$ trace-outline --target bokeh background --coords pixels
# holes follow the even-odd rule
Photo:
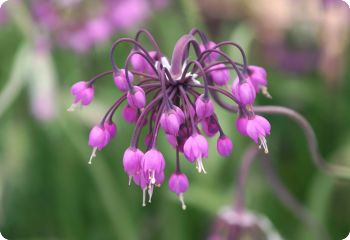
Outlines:
[[[316,133],[322,154],[327,161],[350,166],[350,80],[349,34],[350,8],[340,0],[219,0],[106,0],[102,1],[64,0],[37,0],[29,1],[9,0],[0,10],[0,227],[0,232],[9,239],[209,239],[218,211],[226,206],[231,206],[235,198],[235,181],[243,153],[250,144],[250,140],[239,136],[234,129],[235,114],[219,110],[222,125],[235,144],[234,154],[227,158],[222,158],[215,152],[216,138],[210,140],[211,150],[206,165],[207,175],[199,175],[189,163],[182,166],[190,178],[190,190],[186,193],[187,211],[181,210],[178,200],[167,188],[166,183],[155,192],[153,202],[144,209],[141,205],[142,191],[135,186],[128,186],[128,179],[122,168],[122,155],[130,140],[132,126],[122,121],[117,112],[118,136],[97,157],[91,166],[87,164],[91,151],[87,144],[88,130],[101,119],[109,104],[121,94],[108,77],[98,83],[95,101],[90,107],[71,114],[66,111],[72,100],[68,90],[74,82],[88,79],[100,72],[111,69],[109,61],[109,50],[112,42],[120,37],[133,35],[142,26],[154,34],[163,52],[170,56],[177,38],[195,26],[203,30],[215,41],[232,40],[241,44],[248,54],[250,63],[267,68],[271,100],[258,97],[258,105],[270,104],[287,106],[303,114],[311,123]],[[275,195],[261,168],[260,160],[256,159],[250,172],[246,192],[246,208],[268,219],[283,239],[320,239],[318,233],[325,232],[324,239],[342,239],[350,232],[350,181],[335,178],[325,174],[312,163],[303,131],[292,121],[281,116],[266,116],[272,123],[272,133],[268,140],[274,170],[290,193],[317,224],[308,224]],[[161,139],[159,145],[167,159],[174,159],[175,152]],[[122,63],[130,48],[123,45],[115,61]],[[168,163],[167,176],[171,173],[173,166]],[[268,239],[262,236],[252,239]]]

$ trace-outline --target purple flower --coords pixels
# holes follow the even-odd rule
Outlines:
[[[232,152],[233,148],[233,144],[231,140],[231,139],[224,135],[222,136],[220,136],[217,141],[217,150],[220,155],[224,157],[228,157]]]
[[[207,136],[212,137],[218,132],[219,132],[219,125],[217,121],[215,116],[213,115],[209,117],[202,120],[201,122],[203,131],[204,131]]]
[[[151,184],[155,184],[157,180],[157,178],[165,168],[165,161],[163,156],[161,152],[155,149],[150,149],[152,150],[147,151],[143,157],[141,163],[142,169],[145,175],[149,179]]]
[[[268,153],[268,149],[265,136],[270,135],[271,127],[271,126],[267,119],[263,117],[258,115],[254,115],[253,117],[249,118],[243,117],[239,117],[236,122],[236,126],[239,133],[245,136],[249,136],[252,140],[258,144],[260,142],[259,148],[263,146],[265,153]]]
[[[196,133],[189,137],[186,141],[184,145],[184,154],[187,160],[191,162],[191,163],[196,162],[197,166],[196,167],[199,173],[200,172],[206,173],[206,169],[205,171],[202,161],[202,158],[207,158],[208,156],[208,143],[206,139],[201,135]]]
[[[267,83],[268,85],[267,78],[267,74],[265,69],[261,67],[257,66],[252,66],[252,65],[248,67],[248,73],[250,81],[254,87],[256,92],[257,92],[261,91],[266,97],[271,98],[271,97],[267,90]]]
[[[127,104],[127,106],[126,104],[122,111],[122,116],[125,121],[129,123],[136,123],[136,122],[138,118],[138,110],[136,108],[132,107],[131,106]]]
[[[211,49],[213,49],[217,46],[216,45],[214,42],[210,41],[205,45],[204,43],[199,45],[199,47],[202,54],[205,50]],[[205,61],[208,63],[209,63],[216,60],[217,59],[218,59],[220,55],[218,53],[214,52],[212,53],[210,53],[208,57],[207,57]],[[217,50],[219,50],[218,48]]]
[[[135,70],[139,72],[141,72],[149,74],[154,74],[154,72],[152,68],[145,58],[139,54],[133,54],[133,55],[131,58],[131,62],[134,69]],[[157,53],[158,52],[154,51],[147,52],[154,61],[156,58]]]
[[[179,198],[182,205],[182,209],[185,210],[186,208],[184,201],[183,193],[184,193],[188,190],[189,184],[189,182],[187,177],[185,174],[178,172],[174,172],[169,179],[168,186],[171,191],[175,193]]]
[[[214,83],[220,86],[223,86],[227,84],[230,78],[230,74],[228,69],[227,68],[224,64],[219,64],[214,66],[209,69],[210,73],[210,75]]]
[[[102,150],[108,143],[111,137],[109,131],[103,127],[100,126],[100,125],[96,125],[98,126],[95,126],[90,130],[88,143],[93,149],[92,153],[89,160],[89,164],[91,164],[94,157],[96,157],[96,151],[98,150]]]
[[[232,141],[227,137],[219,123],[219,116],[215,112],[213,100],[221,107],[231,110],[237,110],[236,128],[239,133],[250,137],[267,151],[266,136],[270,134],[270,124],[265,118],[255,115],[253,105],[256,94],[255,84],[261,91],[267,77],[262,69],[253,66],[248,66],[244,52],[236,43],[226,41],[216,44],[207,40],[206,36],[197,29],[192,30],[189,34],[185,34],[176,42],[170,62],[160,49],[152,35],[144,29],[137,32],[135,38],[122,38],[113,43],[110,54],[112,71],[107,71],[96,76],[87,82],[79,82],[72,87],[72,93],[79,102],[85,97],[85,91],[91,91],[99,79],[105,76],[113,74],[115,82],[122,94],[112,105],[102,119],[101,124],[95,127],[91,133],[90,145],[94,148],[93,156],[97,149],[101,149],[115,136],[116,126],[112,121],[114,114],[122,104],[126,104],[122,111],[122,116],[128,123],[134,123],[129,148],[124,152],[123,163],[124,169],[128,175],[143,191],[143,207],[148,193],[150,203],[155,188],[160,186],[164,182],[165,160],[162,153],[158,150],[157,146],[161,129],[165,132],[166,140],[176,152],[175,156],[176,170],[169,180],[169,188],[179,196],[184,207],[182,194],[187,190],[189,184],[186,175],[180,171],[181,153],[190,163],[195,163],[198,171],[206,173],[203,164],[203,158],[208,158],[209,146],[207,139],[201,133],[198,126],[202,125],[203,133],[210,137],[220,133],[216,146],[218,153],[225,157],[230,155],[233,149]],[[129,72],[118,68],[115,61],[115,52],[119,44],[131,43],[132,49],[123,65],[128,67],[131,62],[133,69]],[[241,50],[243,62],[239,63],[221,50],[217,50],[216,46],[237,47]],[[226,88],[231,74],[227,71],[234,71],[238,77],[233,83],[232,93]],[[150,51],[140,43],[141,34],[149,40],[154,48]],[[234,106],[228,107],[228,103],[221,101],[222,95],[235,102]],[[137,147],[143,139],[145,144],[145,154]],[[193,49],[197,54],[190,57],[188,53]],[[125,76],[128,72],[129,82]]]
[[[254,87],[251,82],[247,79],[242,82],[240,82],[239,78],[236,78],[232,86],[232,92],[233,96],[235,96],[239,102],[239,104],[244,106],[248,105],[252,105],[254,103],[256,95],[256,92]]]
[[[129,147],[124,153],[123,159],[123,163],[124,171],[128,174],[129,178],[129,184],[130,186],[131,179],[136,176],[140,174],[141,170],[141,159],[143,158],[144,154],[140,149],[134,148]]]
[[[203,94],[199,96],[196,101],[195,104],[196,113],[199,119],[203,119],[211,116],[214,112],[214,107],[212,102],[209,98],[205,98]]]
[[[126,74],[126,70],[124,69],[120,69],[120,71],[119,71],[113,75],[115,84],[118,88],[119,90],[123,92],[127,92],[129,89],[128,80],[127,82]],[[128,77],[130,84],[133,82],[133,75],[132,73],[128,71]]]
[[[127,96],[128,104],[132,107],[140,109],[144,107],[146,103],[145,93],[143,89],[141,87],[135,86],[134,85],[133,89],[128,91]]]
[[[89,86],[89,85],[87,82],[82,81],[75,83],[71,88],[71,94],[75,97],[74,101],[72,105],[68,110],[69,111],[74,111],[77,107],[81,106],[85,106],[89,105],[92,101],[94,97],[94,90],[93,86]]]
[[[179,130],[180,126],[180,120],[177,113],[176,114],[175,110],[170,110],[166,112],[163,112],[160,119],[160,124],[163,129],[164,129],[165,133],[169,134],[174,135],[176,136]]]

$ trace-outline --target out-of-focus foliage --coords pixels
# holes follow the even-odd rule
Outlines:
[[[122,168],[122,155],[129,141],[133,127],[119,120],[117,138],[98,156],[93,165],[87,165],[90,149],[87,144],[88,129],[98,122],[107,108],[107,104],[120,95],[109,77],[101,81],[92,107],[73,114],[65,112],[72,100],[68,88],[76,81],[88,79],[100,72],[110,69],[108,44],[100,45],[81,55],[53,45],[47,49],[39,45],[17,26],[21,15],[16,14],[16,7],[8,7],[5,23],[0,26],[0,232],[9,239],[206,239],[219,209],[234,202],[235,181],[242,154],[248,146],[248,140],[239,136],[233,131],[235,116],[231,113],[221,110],[221,124],[234,141],[235,147],[233,155],[227,158],[219,157],[215,150],[215,139],[209,142],[211,149],[206,167],[208,174],[199,176],[189,163],[183,166],[189,176],[190,188],[186,194],[187,210],[183,212],[175,195],[170,192],[165,184],[155,192],[153,202],[145,208],[141,207],[142,194],[138,187],[128,185],[128,179]],[[263,66],[268,70],[269,90],[274,99],[259,99],[259,104],[272,104],[288,106],[302,113],[311,123],[318,137],[321,152],[328,161],[350,166],[350,93],[350,68],[348,31],[342,30],[342,24],[349,26],[349,16],[326,12],[335,9],[314,12],[312,7],[297,11],[290,11],[281,7],[288,0],[258,1],[211,1],[181,1],[172,1],[169,7],[154,13],[150,19],[142,24],[155,35],[163,51],[170,56],[174,44],[178,37],[194,27],[199,27],[211,34],[214,40],[234,40],[242,44],[249,54],[249,63]],[[350,182],[338,180],[324,174],[312,164],[303,133],[292,121],[284,117],[266,116],[271,122],[273,132],[269,138],[270,156],[277,172],[288,189],[294,196],[329,233],[332,239],[343,239],[350,230]],[[260,160],[256,159],[251,170],[246,190],[246,204],[248,208],[268,218],[284,239],[317,239],[312,229],[284,206],[272,191],[261,170]],[[317,56],[331,57],[315,64],[313,56],[300,57],[304,64],[315,66],[302,71],[288,68],[289,51],[276,63],[270,54],[289,40],[297,41],[299,48],[310,50]],[[315,26],[327,28],[326,32],[313,33],[311,46],[303,31],[313,27],[296,24],[300,16],[312,16],[325,20],[329,18],[330,26],[314,22]],[[160,141],[169,169],[174,169],[175,152],[164,141]],[[275,26],[279,24],[288,24],[288,29],[273,28],[273,33],[281,36],[281,42],[268,42],[271,32],[265,26]],[[121,63],[129,49],[126,45],[115,59]],[[113,39],[134,34],[135,28],[123,34],[115,34]],[[288,11],[289,19],[278,19],[284,15],[282,11]],[[285,32],[300,31],[304,33],[289,35]],[[40,112],[36,101],[40,102],[44,110]],[[339,43],[333,36],[340,33]],[[115,119],[121,119],[118,112]],[[11,0],[3,6],[11,4]]]

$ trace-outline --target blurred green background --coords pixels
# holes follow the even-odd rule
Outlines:
[[[235,114],[219,110],[221,124],[234,142],[235,148],[231,157],[222,158],[215,152],[216,139],[210,139],[210,153],[206,165],[207,175],[197,174],[192,165],[185,163],[182,168],[190,178],[190,189],[185,195],[187,211],[181,210],[177,197],[168,190],[166,181],[155,193],[152,203],[145,208],[141,207],[142,193],[138,186],[128,186],[128,178],[122,168],[122,155],[129,142],[133,127],[122,120],[118,111],[115,117],[118,127],[118,136],[97,157],[92,165],[87,164],[91,150],[86,143],[90,127],[99,122],[107,108],[120,94],[109,77],[97,83],[95,102],[90,107],[71,114],[66,111],[72,100],[68,90],[74,82],[88,79],[100,72],[111,69],[109,61],[109,50],[112,41],[123,36],[133,36],[139,26],[145,27],[153,33],[164,53],[170,57],[175,41],[193,27],[202,28],[214,41],[233,40],[241,44],[248,53],[250,63],[263,66],[268,70],[269,90],[274,99],[269,100],[259,96],[257,105],[282,105],[295,109],[306,117],[313,126],[319,141],[320,151],[327,161],[350,166],[350,104],[349,11],[343,4],[328,5],[320,1],[311,1],[307,4],[302,1],[274,0],[239,1],[182,0],[169,2],[165,8],[152,12],[147,20],[125,31],[115,33],[111,39],[83,53],[76,53],[68,48],[62,48],[53,41],[49,52],[41,54],[33,50],[33,39],[21,28],[27,23],[21,3],[13,2],[14,7],[6,6],[7,20],[0,27],[0,232],[9,239],[207,239],[218,212],[222,207],[231,205],[234,200],[235,180],[242,155],[251,141],[239,136],[234,129]],[[350,230],[350,181],[342,180],[326,175],[313,165],[302,130],[292,121],[284,117],[266,116],[272,124],[272,133],[268,140],[271,158],[277,172],[290,192],[329,233],[332,239],[343,239]],[[265,178],[258,158],[250,172],[246,193],[247,208],[270,219],[276,229],[284,239],[317,239],[312,228],[298,218],[275,196]],[[175,153],[166,143],[162,134],[159,146],[168,161],[166,177],[173,171]],[[35,97],[42,93],[44,97],[39,102],[49,108],[49,116],[42,117],[35,109]],[[131,48],[123,46],[115,58],[120,65]]]

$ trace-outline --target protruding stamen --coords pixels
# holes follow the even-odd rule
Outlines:
[[[146,192],[147,188],[145,188],[141,191],[143,191],[142,206],[145,207],[146,205]]]
[[[156,182],[155,175],[155,171],[154,170],[150,172],[150,176],[149,177],[151,186],[152,184],[153,186]]]
[[[89,160],[88,164],[92,164],[92,159],[96,157],[96,155],[97,147],[93,148],[93,150]]]
[[[154,187],[153,183],[152,185],[151,183],[148,188],[149,199],[149,203],[151,203],[153,193]]]
[[[272,97],[268,91],[268,90],[266,86],[262,86],[264,87],[261,87],[261,91],[264,96],[270,99],[272,99]]]
[[[180,193],[179,195],[179,199],[181,203],[183,211],[184,210],[186,210],[186,208],[187,208],[185,204],[184,199],[183,193]]]
[[[262,146],[264,150],[265,155],[266,153],[267,155],[269,151],[268,148],[266,138],[262,136],[259,136],[260,143],[259,148],[259,150]]]
[[[196,162],[197,167],[196,165],[196,167],[199,173],[203,172],[205,174],[207,173],[204,167],[202,160],[202,158],[199,158]]]
[[[69,112],[74,112],[77,108],[79,111],[82,107],[83,106],[79,103],[74,103],[66,110]]]
[[[129,185],[130,186],[131,185],[132,177],[133,176],[129,176],[128,186]]]

